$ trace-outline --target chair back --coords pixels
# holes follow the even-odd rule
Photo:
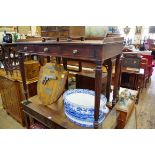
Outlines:
[[[144,59],[145,57],[148,61],[148,66],[152,66],[153,60],[153,56],[151,55],[142,55]]]
[[[141,61],[140,67],[144,69],[144,73],[145,75],[149,73],[148,70],[148,62],[147,58],[142,58]]]
[[[151,50],[152,46],[153,48],[154,40],[153,39],[147,39],[148,49]]]

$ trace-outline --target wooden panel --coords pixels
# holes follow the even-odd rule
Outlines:
[[[27,80],[31,80],[38,77],[39,75],[39,62],[37,61],[26,61],[24,62],[25,72],[26,78]]]
[[[24,125],[24,121],[22,109],[21,105],[21,101],[25,99],[23,89],[22,83],[18,81],[12,79],[12,80],[8,78],[0,76],[0,90],[3,106],[7,113],[9,114],[19,122],[23,125]],[[28,89],[29,97],[36,95],[37,91],[37,83],[36,81],[28,84]]]
[[[85,26],[70,26],[69,28],[69,32],[71,37],[78,37],[85,36]]]
[[[27,84],[28,92],[28,97],[31,97],[36,95],[37,93],[37,81],[34,81],[34,82]],[[20,99],[21,101],[25,100],[24,92],[23,88],[23,84],[21,82],[20,84]]]
[[[76,88],[79,89],[86,89],[95,90],[95,73],[91,71],[84,71],[81,73],[76,74]],[[107,75],[106,73],[102,73],[102,93],[105,93],[106,90],[105,89],[106,87]]]
[[[39,97],[39,98],[42,102],[42,104],[47,105],[52,104],[57,101],[60,96],[61,96],[64,91],[66,82],[67,81],[68,73],[61,65],[57,64],[57,65],[49,63],[46,64],[46,65],[42,67],[40,71],[38,84],[37,87],[37,93]]]
[[[95,54],[96,54],[94,51],[93,45],[92,47],[88,47],[84,46],[80,47],[75,45],[73,46],[69,46],[71,47],[66,46],[62,46],[61,51],[62,55],[74,58],[76,58],[76,59],[80,57],[84,58],[88,58],[86,59],[91,58],[95,58]]]
[[[3,79],[3,88],[4,88],[1,92],[2,96],[2,100],[5,108],[7,112],[8,113],[14,117],[15,119],[21,123],[22,123],[22,115],[20,102],[19,87],[18,82],[14,82],[10,80],[6,79]]]
[[[7,32],[14,32],[14,26],[0,26],[0,32],[4,32],[5,29],[6,31]]]
[[[67,38],[69,35],[69,27],[67,26],[41,26],[41,36],[44,37],[52,37],[56,38],[59,37],[63,37]]]
[[[17,27],[18,29],[18,33],[27,35],[30,31],[31,33],[31,26],[19,26]]]

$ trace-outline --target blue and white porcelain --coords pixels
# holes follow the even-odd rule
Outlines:
[[[65,113],[68,119],[74,123],[81,126],[86,127],[92,128],[93,127],[94,119],[94,114],[95,96],[95,92],[91,90],[85,89],[72,89],[67,91],[66,91],[63,96],[64,101]],[[102,123],[105,117],[105,114],[108,113],[109,109],[106,106],[107,99],[106,98],[104,95],[101,95],[100,98],[100,103],[99,118],[98,122],[101,123]]]

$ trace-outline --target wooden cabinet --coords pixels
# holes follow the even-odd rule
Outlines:
[[[0,85],[1,89],[0,87],[1,91],[0,89],[2,100],[3,106],[7,112],[9,114],[15,118],[18,122],[23,123],[22,116],[22,112],[20,104],[20,99],[21,101],[20,97],[19,86],[19,82],[10,80],[2,77],[0,78],[0,82],[1,84]]]
[[[24,121],[22,108],[21,103],[21,101],[25,99],[24,94],[22,83],[22,82],[9,78],[0,75],[0,92],[2,100],[3,107],[6,111],[9,114],[24,126]],[[36,95],[37,91],[37,80],[29,82],[27,84],[28,89],[28,93],[29,97]]]
[[[57,37],[55,38],[60,37],[68,37],[69,35],[69,27],[67,26],[41,26],[41,36],[44,37]]]
[[[85,36],[85,26],[41,26],[41,36],[44,37],[55,37],[66,38],[70,36],[71,37],[80,37]]]
[[[38,78],[39,68],[40,68],[39,63],[38,61],[30,60],[29,61],[25,61],[24,64],[25,69],[26,79],[29,80],[36,79],[37,76]]]

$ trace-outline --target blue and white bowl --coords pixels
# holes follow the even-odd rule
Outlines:
[[[64,102],[64,108],[67,118],[76,124],[81,126],[86,127],[92,128],[93,127],[94,119],[94,114],[95,96],[95,92],[91,90],[83,89],[72,89],[67,91],[66,91],[63,96]],[[107,99],[106,98],[104,95],[101,95],[100,100],[99,118],[98,122],[101,123],[102,123],[105,117],[105,114],[108,113],[109,109],[106,106]]]

